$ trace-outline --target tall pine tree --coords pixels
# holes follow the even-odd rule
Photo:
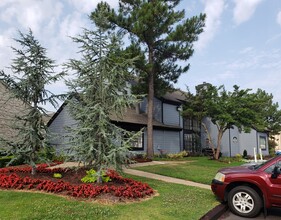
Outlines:
[[[116,28],[129,35],[130,40],[130,44],[127,48],[130,53],[139,58],[135,63],[136,70],[138,81],[137,91],[147,95],[148,102],[147,145],[147,157],[152,158],[154,153],[153,144],[153,100],[154,96],[161,95],[166,92],[172,87],[172,83],[176,83],[179,76],[190,68],[188,63],[182,67],[177,61],[186,61],[193,55],[193,44],[198,38],[198,36],[203,30],[205,15],[201,14],[190,18],[185,18],[185,10],[178,11],[175,9],[179,4],[181,0],[119,0],[119,7],[118,11],[113,11],[107,3],[103,2],[99,3],[97,8],[91,15],[92,20],[100,13],[102,8],[107,8],[108,13],[105,17],[108,22],[105,27],[114,29]]]
[[[113,114],[121,118],[124,114],[124,110],[130,107],[138,101],[134,95],[128,93],[128,82],[132,76],[128,69],[132,67],[134,59],[125,59],[123,53],[120,49],[120,40],[114,33],[105,32],[103,28],[97,28],[97,31],[84,30],[83,34],[73,39],[76,43],[80,44],[80,52],[82,56],[81,60],[71,60],[66,65],[68,69],[76,74],[77,78],[67,83],[70,89],[70,98],[69,104],[70,111],[77,124],[77,126],[71,128],[72,134],[72,140],[73,152],[79,161],[91,166],[97,170],[98,178],[98,182],[102,182],[102,173],[109,168],[113,166],[116,170],[121,170],[124,163],[128,162],[129,148],[132,147],[132,142],[138,135],[138,133],[131,133],[117,126],[111,122],[110,116]],[[104,16],[102,14],[95,18],[97,23],[104,21]]]
[[[7,150],[7,154],[15,156],[14,161],[20,158],[32,166],[32,174],[35,174],[36,170],[36,166],[35,162],[39,159],[39,152],[41,149],[46,147],[47,133],[47,127],[42,118],[46,115],[46,111],[43,106],[49,101],[53,106],[57,106],[57,101],[58,96],[52,93],[46,89],[46,86],[57,81],[62,77],[63,73],[57,74],[54,73],[54,61],[50,59],[46,56],[46,49],[41,46],[39,42],[35,39],[31,30],[26,34],[19,32],[20,38],[15,40],[21,47],[20,49],[12,48],[16,56],[11,67],[12,75],[7,74],[3,71],[0,72],[0,79],[3,80],[9,90],[14,98],[21,100],[27,107],[25,112],[15,118],[15,122],[13,128],[18,131],[17,137],[13,140],[1,140],[10,146]]]

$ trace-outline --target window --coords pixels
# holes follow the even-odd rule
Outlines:
[[[259,139],[259,145],[260,149],[265,150],[266,150],[266,137],[260,136]]]
[[[142,150],[144,149],[143,142],[143,132],[136,140],[132,142],[132,150]]]
[[[184,120],[184,129],[188,130],[192,130],[192,120],[188,118]]]

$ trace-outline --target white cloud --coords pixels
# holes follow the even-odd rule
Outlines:
[[[258,4],[259,4],[264,0],[234,0],[235,5],[233,18],[235,23],[236,24],[238,25],[249,20],[254,13]]]
[[[204,32],[200,34],[198,42],[195,43],[195,48],[201,50],[206,47],[208,43],[212,40],[216,33],[221,23],[221,17],[225,7],[226,7],[224,0],[205,0],[204,3],[204,13],[206,13],[206,19],[205,23]]]
[[[281,27],[281,11],[279,11],[279,13],[277,15],[277,22]]]
[[[219,80],[226,80],[235,79],[236,78],[236,74],[231,71],[226,71],[226,72],[219,74],[218,75]]]
[[[0,8],[0,20],[1,20],[9,25],[18,26],[22,31],[23,27],[25,29],[31,28],[34,33],[40,33],[45,27],[44,23],[49,23],[49,21],[60,16],[62,12],[63,7],[62,3],[48,0],[43,0],[39,1],[33,0],[27,0],[23,1],[19,0],[15,0],[8,3],[4,4],[5,7]]]
[[[239,51],[240,54],[247,54],[251,52],[253,52],[254,48],[252,47],[247,47]]]
[[[281,33],[277,34],[268,39],[265,44],[269,44],[273,43],[281,38],[281,34],[279,34]]]
[[[71,39],[68,37],[76,37],[82,30],[82,28],[87,28],[88,25],[89,27],[89,22],[86,16],[85,18],[81,13],[77,12],[73,12],[65,17],[64,18],[60,24],[59,31],[60,29],[60,38],[65,41],[69,41]]]

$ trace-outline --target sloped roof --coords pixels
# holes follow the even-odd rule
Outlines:
[[[143,113],[138,113],[136,109],[134,108],[131,108],[127,109],[122,117],[118,117],[116,114],[112,114],[110,117],[111,120],[116,122],[136,124],[146,126],[147,124],[148,119],[147,114]],[[153,120],[153,126],[161,128],[177,129],[179,130],[183,129],[179,126],[167,125],[155,120]]]
[[[146,126],[148,121],[147,114],[145,113],[138,113],[136,109],[134,108],[128,108],[122,117],[118,117],[116,114],[112,114],[110,117],[111,120],[118,123],[127,123],[141,125]],[[160,98],[162,99],[162,100],[175,103],[180,104],[184,101],[185,97],[184,92],[180,90],[175,90],[172,92],[168,93]],[[167,125],[155,120],[153,120],[153,125],[154,127],[171,129],[182,130],[181,126]],[[50,126],[55,119],[64,108],[67,104],[65,101],[58,110],[52,117],[49,121],[47,125],[48,126]]]
[[[186,98],[185,96],[185,92],[182,91],[178,89],[175,90],[167,93],[160,98],[163,100],[165,100],[177,103],[182,103],[184,102]]]
[[[5,139],[7,140],[11,140],[15,138],[18,133],[17,129],[13,129],[13,124],[15,123],[16,117],[21,115],[24,114],[28,107],[20,100],[11,96],[11,93],[7,87],[3,80],[0,79],[0,137]]]

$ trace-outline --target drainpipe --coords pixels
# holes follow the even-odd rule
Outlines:
[[[230,127],[229,129],[229,154],[231,158],[231,136]]]

